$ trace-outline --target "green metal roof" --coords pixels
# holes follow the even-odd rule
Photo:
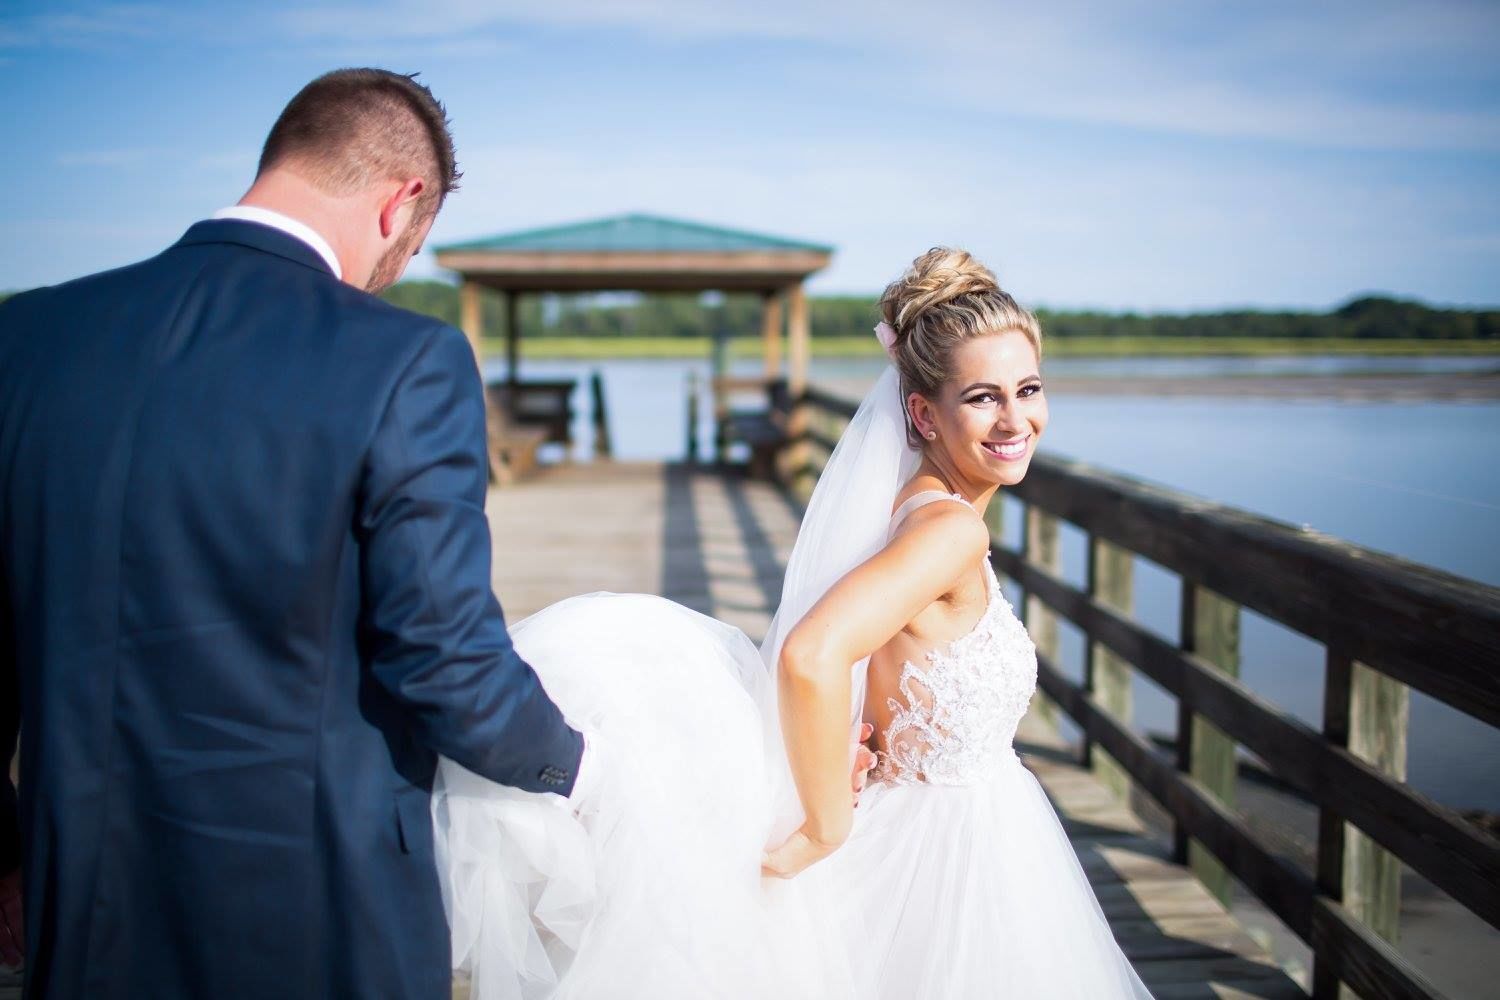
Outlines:
[[[462,251],[574,252],[731,252],[787,250],[832,253],[833,247],[779,237],[644,214],[635,213],[565,225],[527,230],[438,247],[437,252]]]

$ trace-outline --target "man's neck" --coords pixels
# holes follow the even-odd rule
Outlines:
[[[297,175],[285,170],[273,169],[261,174],[236,206],[275,213],[316,233],[339,263],[335,273],[342,280],[355,285],[359,271],[358,262],[350,251],[350,244],[342,221],[355,215],[345,200],[331,197]]]
[[[311,227],[296,219],[271,209],[242,203],[219,211],[214,214],[213,219],[230,219],[254,223],[276,229],[300,241],[316,252],[336,278],[342,279],[342,266],[334,250],[323,236]]]

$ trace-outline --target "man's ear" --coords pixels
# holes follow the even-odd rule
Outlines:
[[[404,182],[389,195],[382,204],[379,219],[380,230],[382,238],[389,239],[398,231],[397,216],[402,207],[414,204],[425,190],[425,182],[419,177],[413,177]]]

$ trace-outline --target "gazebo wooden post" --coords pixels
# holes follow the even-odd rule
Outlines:
[[[519,352],[520,340],[519,317],[519,304],[520,292],[512,290],[505,293],[506,335],[507,381],[512,387],[519,382]]]
[[[787,289],[788,333],[788,361],[787,390],[792,405],[787,430],[790,442],[787,452],[786,470],[793,493],[805,501],[810,494],[812,483],[807,435],[810,429],[808,407],[800,400],[807,387],[810,356],[810,328],[808,304],[803,284],[798,282]]]
[[[763,293],[761,319],[765,376],[768,382],[780,378],[782,374],[782,337],[783,316],[782,301],[779,290],[772,289]]]
[[[710,346],[711,380],[715,434],[714,439],[714,461],[721,466],[727,459],[729,404],[730,395],[729,376],[729,332],[727,328],[726,310],[721,300],[720,305],[708,309],[709,320],[712,325]]]
[[[467,336],[479,369],[483,372],[483,348],[482,344],[483,328],[481,290],[477,282],[465,279],[460,286],[460,327]]]

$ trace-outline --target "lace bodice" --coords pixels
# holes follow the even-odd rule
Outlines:
[[[970,632],[927,653],[923,664],[904,662],[898,684],[904,704],[893,697],[887,702],[894,715],[884,734],[884,747],[871,779],[897,784],[933,783],[947,785],[969,784],[984,778],[1005,756],[1013,754],[1014,734],[1036,688],[1037,669],[1034,644],[1001,590],[997,577],[986,558],[984,567],[990,595],[985,612]],[[905,504],[893,520],[893,529],[907,511]],[[931,501],[922,493],[911,499]],[[937,493],[933,500],[949,496]]]

